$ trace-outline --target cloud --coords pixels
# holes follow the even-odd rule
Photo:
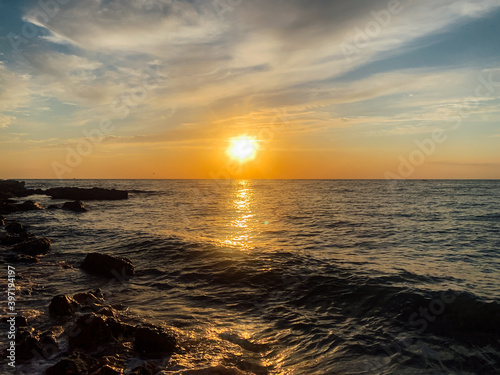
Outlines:
[[[30,77],[28,76],[19,74],[10,70],[1,62],[0,63],[0,128],[5,128],[12,124],[16,120],[15,113],[18,108],[28,105],[30,96],[29,83]]]

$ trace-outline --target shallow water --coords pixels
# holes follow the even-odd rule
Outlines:
[[[229,181],[200,180],[27,180],[27,188],[45,188],[57,186],[100,187],[130,190],[127,201],[87,201],[88,212],[81,214],[57,210],[21,213],[9,216],[30,225],[30,231],[51,238],[54,250],[38,264],[20,267],[20,283],[23,295],[18,305],[34,314],[45,314],[45,306],[54,295],[101,287],[109,300],[129,305],[129,314],[178,327],[187,337],[191,350],[171,360],[181,365],[232,364],[258,373],[285,374],[500,374],[500,181],[406,181],[390,184],[384,181],[258,180]],[[124,256],[134,263],[138,275],[127,281],[113,283],[75,269],[60,267],[65,262],[77,267],[87,253],[94,251]],[[32,196],[46,206],[55,202],[44,196]]]

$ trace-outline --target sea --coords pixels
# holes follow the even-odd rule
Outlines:
[[[53,296],[101,288],[108,303],[119,303],[128,307],[125,313],[138,319],[175,328],[183,338],[186,350],[171,357],[169,364],[193,368],[222,364],[258,374],[334,375],[375,374],[500,374],[500,181],[494,180],[67,180],[25,180],[28,188],[47,188],[60,186],[116,188],[129,191],[129,200],[84,202],[89,212],[79,213],[61,210],[45,210],[11,214],[8,218],[27,224],[32,233],[52,239],[52,251],[37,264],[18,266],[18,309],[35,321],[48,314],[47,306]],[[85,273],[78,266],[91,251],[129,258],[135,266],[136,276],[125,280],[110,280]],[[46,206],[63,202],[42,195],[28,197]],[[31,366],[30,373],[37,374],[37,368]]]

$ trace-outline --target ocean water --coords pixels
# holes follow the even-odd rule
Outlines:
[[[88,212],[80,214],[59,210],[19,213],[11,216],[31,226],[30,231],[53,240],[52,252],[35,265],[20,266],[20,307],[41,320],[52,296],[102,287],[108,301],[126,305],[131,316],[177,327],[185,337],[189,350],[172,358],[171,363],[193,367],[221,363],[261,374],[500,374],[500,181],[403,181],[391,184],[385,181],[291,180],[69,180],[27,180],[28,188],[63,186],[119,188],[130,192],[128,201],[87,201]],[[96,251],[126,257],[136,266],[136,276],[120,284],[87,274],[77,268],[87,253]],[[44,205],[60,202],[43,196],[32,196]]]

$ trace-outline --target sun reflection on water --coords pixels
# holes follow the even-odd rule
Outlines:
[[[231,233],[221,244],[240,248],[242,250],[249,250],[253,249],[253,229],[251,223],[255,215],[254,210],[254,197],[252,181],[248,180],[239,180],[236,183],[232,201],[229,210],[232,212],[233,216],[227,226],[231,229]]]

